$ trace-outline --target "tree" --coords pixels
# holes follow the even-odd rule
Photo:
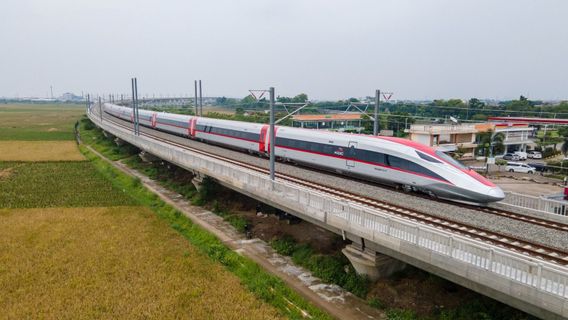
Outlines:
[[[482,151],[483,156],[487,157],[491,155],[500,154],[505,151],[504,138],[503,133],[496,133],[492,130],[487,130],[489,131],[483,132],[478,134],[478,151]],[[492,152],[490,151],[492,147]]]
[[[468,107],[472,109],[480,109],[484,107],[485,107],[485,103],[480,101],[479,99],[475,98],[471,98],[468,103]]]
[[[303,93],[301,93],[292,98],[292,102],[295,103],[303,103],[309,100],[307,94]]]
[[[245,104],[249,104],[256,103],[256,99],[251,95],[249,95],[247,96],[241,100],[241,103]]]
[[[505,147],[504,142],[505,137],[503,133],[497,133],[492,135],[493,155],[502,153],[505,151]]]
[[[565,139],[561,147],[561,151],[565,157],[567,156],[568,152],[568,138],[565,138]]]
[[[244,108],[241,107],[237,107],[236,110],[236,115],[244,115]]]
[[[289,103],[292,102],[292,99],[288,97],[280,96],[279,95],[276,99],[277,102],[285,103]]]

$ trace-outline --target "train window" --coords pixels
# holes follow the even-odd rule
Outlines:
[[[393,167],[398,168],[405,170],[409,170],[409,161],[395,156],[389,155],[388,156],[388,161],[389,165]]]
[[[356,158],[357,154],[356,149],[354,145],[351,145],[349,148],[349,157]]]
[[[432,157],[421,152],[416,151],[419,157],[430,162],[437,163],[442,163],[442,162]]]
[[[324,154],[333,155],[334,153],[334,146],[332,145],[324,145],[323,148],[323,152]]]
[[[461,169],[468,169],[467,167],[460,162],[454,159],[450,156],[440,151],[436,151],[435,154],[447,162]]]

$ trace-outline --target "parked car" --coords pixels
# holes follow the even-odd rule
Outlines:
[[[535,168],[531,166],[526,164],[513,162],[509,162],[506,167],[506,171],[511,172],[515,172],[533,174],[537,171],[536,170]]]
[[[524,161],[522,160],[527,160],[527,156],[528,156],[526,152],[518,151],[517,151],[513,153],[519,156],[519,160]]]
[[[542,153],[538,151],[529,151],[531,152],[527,153],[527,157],[529,158],[536,159],[542,159]]]
[[[531,163],[530,166],[534,168],[538,172],[545,172],[547,171],[547,167],[545,163]]]
[[[504,160],[507,160],[518,161],[520,160],[520,156],[512,153],[506,153],[503,157]]]

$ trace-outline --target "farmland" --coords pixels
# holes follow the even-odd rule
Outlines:
[[[274,308],[261,303],[239,283],[238,279],[222,267],[199,252],[148,209],[140,207],[115,207],[111,208],[68,208],[0,210],[0,262],[0,287],[3,293],[0,297],[0,308],[3,318],[23,319],[30,318],[76,319],[81,318],[165,318],[270,319],[279,318]]]
[[[108,206],[123,205],[131,205],[136,203],[121,191],[113,186],[111,181],[103,178],[89,162],[0,162],[0,170],[2,177],[0,181],[0,208],[64,207]]]
[[[275,277],[263,272],[258,265],[230,250],[215,237],[191,223],[188,219],[147,191],[138,180],[125,176],[81,146],[81,153],[74,140],[73,126],[84,111],[78,106],[20,105],[0,105],[0,205],[0,307],[2,319],[41,318],[45,319],[138,318],[156,318],[277,319],[286,315],[297,317],[305,309],[316,319],[327,317],[300,297]],[[110,141],[105,147],[111,152],[118,148]],[[303,309],[289,309],[291,303]],[[134,152],[123,146],[121,152]]]
[[[75,141],[0,141],[0,150],[3,150],[0,154],[0,161],[81,161],[85,160],[84,156],[78,151]]]
[[[82,105],[70,104],[8,104],[0,105],[0,140],[24,140],[31,141],[54,140],[74,140],[73,124],[84,112],[84,108]]]

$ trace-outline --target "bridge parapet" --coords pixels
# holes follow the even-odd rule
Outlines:
[[[255,171],[200,154],[144,136],[135,136],[129,131],[89,114],[89,118],[100,127],[119,138],[163,159],[189,170],[198,171],[219,181],[229,187],[268,203],[274,204],[294,214],[342,234],[348,233],[360,237],[385,249],[387,254],[420,267],[542,318],[553,319],[568,318],[568,268],[542,261],[495,246],[398,217],[389,212],[360,205],[351,201],[282,180],[271,181],[269,177]]]

